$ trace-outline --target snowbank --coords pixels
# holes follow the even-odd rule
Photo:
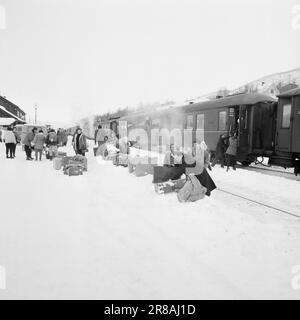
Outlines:
[[[89,172],[79,177],[68,177],[53,169],[50,162],[27,162],[19,147],[16,160],[4,160],[4,145],[0,144],[1,163],[0,264],[7,269],[7,290],[0,292],[0,299],[15,298],[63,299],[67,298],[100,299],[221,299],[300,298],[300,292],[292,289],[291,284],[292,276],[291,267],[300,264],[300,220],[215,190],[212,197],[193,204],[179,204],[175,194],[159,196],[154,192],[151,176],[139,178],[129,174],[126,168],[116,167],[89,154]],[[217,166],[211,173],[218,187],[278,206],[289,211],[300,212],[300,182],[241,170],[227,173]]]

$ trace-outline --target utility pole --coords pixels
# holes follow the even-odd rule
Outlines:
[[[37,124],[37,110],[38,108],[36,104],[35,105],[34,107],[35,111],[35,124]]]

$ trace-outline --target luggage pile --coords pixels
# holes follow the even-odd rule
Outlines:
[[[154,173],[154,167],[157,166],[158,159],[153,157],[143,156],[144,157],[136,156],[134,157],[129,157],[128,160],[128,169],[129,173],[133,173],[134,174],[138,177],[142,177],[148,175],[153,175]]]
[[[87,158],[83,156],[79,155],[73,156],[67,156],[66,152],[65,154],[59,153],[57,157],[53,159],[53,166],[55,170],[62,170],[65,175],[72,176],[76,176],[83,175],[83,172],[87,171],[88,168],[87,163]]]
[[[133,174],[137,177],[142,177],[148,175],[153,175],[153,183],[155,192],[159,195],[173,193],[177,193],[178,201],[182,203],[191,202],[195,202],[202,199],[206,196],[210,196],[211,193],[216,187],[213,181],[205,169],[202,174],[196,176],[194,173],[189,174],[186,170],[187,165],[165,165],[160,164],[159,155],[139,152],[122,153],[116,147],[107,145],[107,154],[101,154],[104,160],[111,161],[114,165],[128,167],[129,173]],[[99,155],[99,150],[97,146],[95,149],[95,156]]]

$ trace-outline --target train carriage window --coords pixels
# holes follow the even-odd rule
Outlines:
[[[197,129],[201,129],[204,130],[204,114],[198,114],[197,117]]]
[[[193,124],[194,120],[193,122],[194,118],[193,115],[188,115],[187,118],[186,129],[191,130],[195,129],[194,128],[194,122]]]
[[[282,122],[282,128],[284,129],[288,129],[290,128],[291,116],[291,104],[286,104],[284,105],[283,105]]]
[[[226,111],[223,111],[219,112],[219,121],[218,125],[219,131],[225,131],[226,129],[226,123],[227,113]]]

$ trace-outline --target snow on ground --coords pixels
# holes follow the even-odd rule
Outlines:
[[[292,267],[300,264],[300,220],[219,191],[213,192],[212,197],[193,204],[179,204],[175,194],[160,196],[154,193],[151,176],[139,178],[129,174],[126,168],[116,167],[89,154],[89,171],[80,177],[68,177],[53,169],[51,161],[26,162],[20,147],[15,160],[4,159],[4,144],[0,144],[1,178],[0,195],[0,264],[6,268],[7,280],[7,290],[0,290],[0,299],[56,299],[211,299],[258,299],[265,298],[300,299],[300,292],[292,289]],[[243,170],[226,172],[217,166],[211,174],[219,188],[270,204],[295,213],[300,213],[300,182]]]

